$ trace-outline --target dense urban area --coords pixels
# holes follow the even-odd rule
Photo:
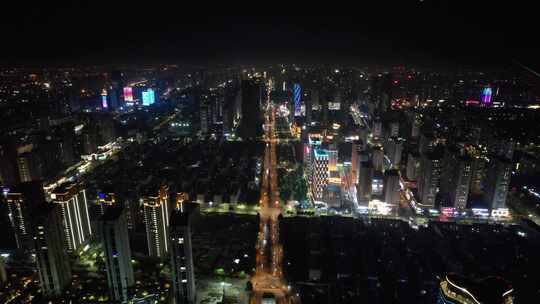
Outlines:
[[[0,67],[0,228],[5,234],[0,240],[0,303],[293,303],[450,303],[483,304],[537,303],[540,296],[540,185],[540,80],[535,72],[517,63],[496,69],[431,69],[400,65],[297,65],[293,64],[196,66],[188,65],[130,65],[58,67],[52,68]]]

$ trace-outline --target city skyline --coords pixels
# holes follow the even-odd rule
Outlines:
[[[33,6],[22,12],[13,9],[0,28],[10,46],[0,49],[0,231],[0,303],[39,303],[208,304],[212,303],[283,304],[417,303],[422,304],[523,304],[539,297],[540,239],[540,134],[536,127],[540,118],[540,79],[535,67],[538,47],[530,45],[534,21],[524,6],[422,0],[360,4],[361,9],[338,7],[352,15],[259,16],[255,15],[212,16],[208,8],[202,12],[155,5],[101,6],[97,5]],[[293,6],[275,6],[295,13]]]

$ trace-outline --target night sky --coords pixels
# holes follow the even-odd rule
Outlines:
[[[34,6],[15,8],[0,18],[2,25],[0,32],[5,43],[1,50],[1,62],[5,64],[41,64],[164,63],[258,63],[262,62],[339,63],[386,63],[490,65],[504,64],[516,60],[532,67],[538,66],[537,56],[539,49],[535,42],[538,28],[534,17],[535,9],[524,1],[507,1],[501,4],[497,1],[403,1],[398,5],[390,1],[355,1],[356,6],[347,6],[326,0],[315,16],[259,16],[266,8],[279,13],[308,13],[316,3],[245,2],[229,8],[230,3],[223,3],[210,10],[211,4],[196,7],[176,6],[147,2],[143,5],[133,3],[121,5],[99,4],[66,7]],[[321,13],[349,13],[349,16],[322,16]],[[239,16],[213,16],[217,10],[223,13],[232,13]]]

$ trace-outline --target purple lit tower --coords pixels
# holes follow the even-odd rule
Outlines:
[[[481,97],[482,104],[486,105],[490,105],[492,100],[492,89],[489,87],[485,87],[482,92]]]

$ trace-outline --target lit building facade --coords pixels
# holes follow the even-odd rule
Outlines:
[[[328,184],[329,172],[329,156],[326,150],[320,149],[314,149],[314,155],[312,171],[312,190],[314,198],[319,200],[322,199],[323,193],[326,188]]]
[[[486,195],[487,201],[491,210],[502,209],[506,208],[506,200],[511,176],[512,164],[510,160],[502,158],[493,158],[490,163],[487,175]]]
[[[450,273],[441,280],[439,286],[439,295],[437,300],[437,304],[469,304],[490,303],[513,304],[514,292],[512,287],[507,281],[500,277],[489,277],[477,280],[473,280],[453,273]]]
[[[466,157],[460,157],[457,161],[453,163],[454,167],[451,171],[452,177],[448,182],[450,189],[450,200],[453,207],[459,210],[465,209],[468,201],[471,180],[472,174],[472,163],[470,159]]]
[[[420,177],[418,183],[418,191],[420,198],[422,207],[434,207],[435,203],[436,196],[439,190],[439,184],[441,176],[442,170],[442,162],[439,156],[434,153],[430,153],[427,155],[423,156],[421,162],[421,166]]]
[[[170,245],[171,269],[173,281],[173,299],[174,303],[182,303],[191,304],[195,303],[195,280],[193,258],[192,254],[191,233],[191,218],[194,207],[191,208],[192,204],[184,204],[180,210],[175,210],[171,217],[170,236]]]
[[[146,229],[146,236],[148,248],[148,255],[150,256],[164,258],[169,250],[168,245],[168,233],[170,210],[168,193],[169,189],[168,186],[161,186],[157,192],[158,193],[149,193],[142,198],[145,225]]]
[[[7,189],[4,193],[7,206],[8,217],[14,232],[17,246],[18,249],[27,250],[33,250],[33,244],[31,234],[30,215],[30,211],[37,206],[45,201],[45,198],[41,182],[35,181],[33,182],[26,182],[19,184],[11,190]]]
[[[134,278],[131,260],[131,252],[129,242],[128,232],[124,209],[118,207],[108,208],[100,220],[100,233],[105,255],[105,262],[109,291],[112,299],[123,303],[127,303],[130,297],[130,289],[134,284]]]
[[[59,216],[59,206],[55,204],[49,204],[43,203],[32,215],[32,231],[36,255],[36,261],[41,289],[45,298],[52,298],[61,296],[66,288],[71,284],[71,270],[68,257],[65,249],[62,233],[62,227],[61,220]]]
[[[54,203],[59,205],[59,207],[63,229],[64,242],[68,251],[73,252],[80,248],[92,235],[92,230],[90,222],[86,195],[86,191],[84,188],[82,183],[76,182],[66,182],[53,190],[51,197]]]

